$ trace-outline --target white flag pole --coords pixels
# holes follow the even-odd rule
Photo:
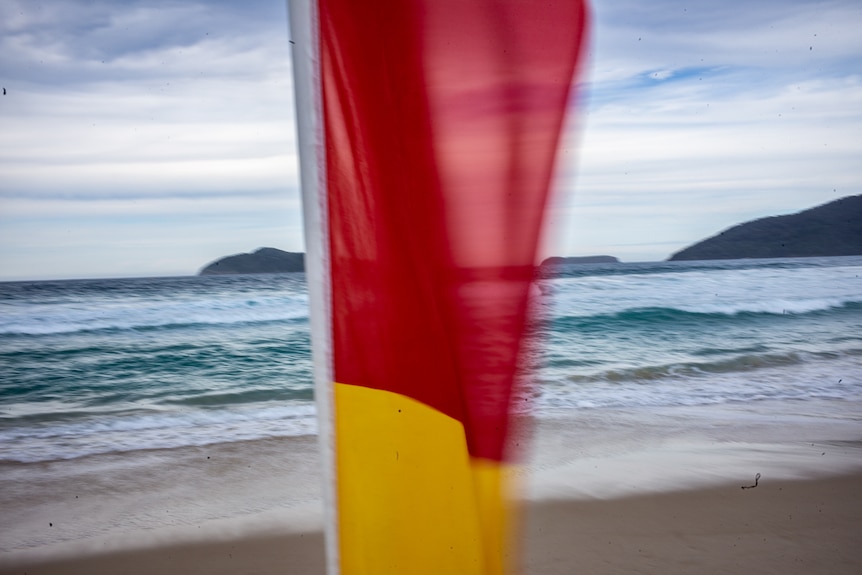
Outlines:
[[[319,25],[316,0],[288,0],[291,50],[292,54],[301,190],[306,249],[305,264],[308,289],[316,407],[323,482],[324,521],[327,573],[333,575],[339,574],[337,500],[335,480],[335,440],[333,426],[333,377],[331,343],[331,323],[325,155],[322,108],[320,89]]]

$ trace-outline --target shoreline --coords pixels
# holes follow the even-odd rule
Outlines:
[[[862,549],[858,544],[858,527],[862,521],[862,472],[813,479],[761,481],[757,488],[742,490],[737,484],[600,499],[549,499],[529,502],[524,511],[523,573],[530,575],[563,575],[577,565],[579,571],[602,575],[642,572],[673,574],[745,572],[795,574],[826,572],[838,575],[858,573],[862,567]],[[119,550],[108,545],[72,556],[39,557],[34,552],[0,555],[0,574],[63,575],[125,573],[129,575],[155,573],[216,575],[250,571],[261,575],[290,573],[315,575],[324,573],[323,537],[319,525],[293,531],[283,525],[279,529],[161,543]]]

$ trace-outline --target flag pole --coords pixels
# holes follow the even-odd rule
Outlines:
[[[335,477],[335,436],[333,428],[333,383],[329,263],[326,180],[322,168],[325,164],[325,152],[320,85],[319,35],[317,5],[316,0],[287,0],[294,84],[297,135],[300,169],[300,181],[306,251],[305,265],[309,299],[310,328],[312,345],[313,375],[321,465],[327,574],[336,575],[340,572],[338,553],[338,522]]]

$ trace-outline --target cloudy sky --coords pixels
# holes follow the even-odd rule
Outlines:
[[[0,107],[0,280],[84,277],[190,275],[217,257],[267,246],[303,250],[286,11],[283,0],[47,0],[4,0],[0,5]],[[691,243],[750,218],[794,212],[862,191],[862,5],[859,1],[729,0],[605,0],[593,2],[594,26],[577,121],[572,123],[560,154],[557,198],[551,214],[555,226],[544,255],[612,254],[625,261],[658,261]]]

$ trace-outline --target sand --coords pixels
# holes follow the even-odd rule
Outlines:
[[[862,572],[862,473],[844,476],[792,481],[762,481],[752,490],[730,485],[607,499],[533,501],[527,508],[525,562],[523,573],[541,575],[584,573],[595,575],[646,573],[676,574],[747,573],[787,575],[821,573],[857,575]],[[306,532],[258,534],[223,540],[167,544],[149,548],[113,551],[44,561],[32,558],[0,567],[0,573],[37,575],[162,574],[324,574],[323,535],[315,529]]]
[[[834,402],[657,410],[590,411],[543,420],[533,435],[531,456],[524,478],[523,575],[644,573],[661,575],[727,573],[794,575],[816,573],[859,575],[862,566],[862,402]],[[152,452],[101,456],[46,464],[0,464],[0,575],[149,574],[171,575],[324,574],[318,463],[314,437],[273,439]],[[740,489],[754,483],[755,473],[762,473],[756,488]]]
[[[588,573],[594,575],[649,573],[668,575],[696,573],[700,575],[733,573],[766,574],[860,574],[862,569],[862,475],[853,475],[838,478],[785,482],[761,482],[757,488],[744,490],[732,485],[687,491],[636,496],[607,500],[542,502],[531,509],[527,541],[526,574]]]

